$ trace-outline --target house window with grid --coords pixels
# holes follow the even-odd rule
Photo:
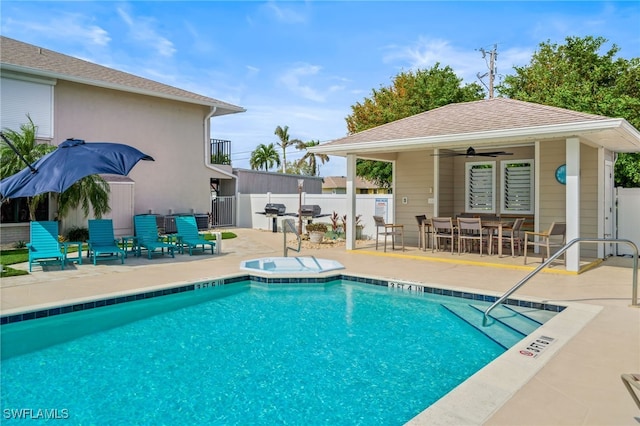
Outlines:
[[[533,160],[516,160],[512,161],[501,161],[501,186],[502,190],[501,205],[501,213],[510,214],[533,214],[533,197],[534,193],[533,184],[533,180],[534,165]]]
[[[489,162],[470,162],[466,163],[466,168],[465,179],[466,183],[465,200],[465,212],[490,213],[495,213],[496,209],[495,197],[496,167],[495,161]]]

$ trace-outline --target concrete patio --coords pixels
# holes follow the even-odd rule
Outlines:
[[[493,410],[486,419],[475,421],[473,403],[466,407],[463,401],[457,403],[463,413],[456,423],[443,416],[441,424],[536,425],[640,425],[640,412],[627,392],[620,378],[621,373],[640,373],[640,308],[631,306],[632,278],[632,260],[628,258],[613,258],[595,265],[581,274],[566,273],[561,263],[537,275],[515,295],[559,304],[568,303],[593,308],[594,316],[556,351],[547,355],[543,365],[533,377],[513,392],[507,402]],[[138,292],[160,286],[164,287],[239,273],[241,260],[283,255],[283,234],[247,229],[232,229],[239,237],[223,241],[222,255],[176,255],[175,259],[165,256],[152,259],[129,257],[123,266],[118,262],[103,262],[95,266],[87,262],[81,265],[69,265],[64,271],[54,268],[45,271],[35,268],[33,274],[2,279],[0,285],[2,315],[100,298],[110,295]],[[423,251],[413,247],[383,253],[368,242],[351,251],[329,244],[303,248],[301,255],[337,260],[346,266],[346,273],[436,285],[472,288],[487,294],[502,294],[540,264],[539,258],[531,258],[531,265],[523,265],[522,257],[494,256]],[[496,376],[497,381],[510,379]],[[26,264],[15,266],[26,269]]]

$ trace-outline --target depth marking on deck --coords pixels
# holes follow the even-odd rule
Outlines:
[[[555,338],[547,336],[542,335],[530,342],[525,348],[520,350],[519,353],[524,356],[532,358],[535,358],[542,354],[554,341],[555,343]]]

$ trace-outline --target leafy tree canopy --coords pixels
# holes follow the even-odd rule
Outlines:
[[[477,83],[462,85],[462,79],[457,76],[449,66],[442,68],[438,62],[432,68],[422,70],[402,72],[393,78],[391,86],[373,90],[370,98],[365,98],[362,103],[358,102],[352,108],[352,114],[346,117],[347,126],[349,134],[358,132],[452,103],[480,100],[484,98],[483,88]],[[381,163],[369,160],[357,160],[356,175],[375,182],[382,187],[390,188],[392,181],[392,170],[391,163]]]
[[[302,158],[298,160],[298,168],[302,171],[298,174],[303,174],[313,176],[317,176],[319,171],[319,163],[322,164],[329,161],[329,156],[325,154],[316,154],[308,151],[308,148],[319,145],[320,141],[310,140],[312,141],[304,142],[300,141],[296,144],[296,148],[305,152]]]
[[[564,108],[587,113],[624,118],[640,130],[640,58],[625,59],[615,57],[620,49],[614,44],[607,51],[603,50],[607,40],[601,37],[588,36],[583,38],[575,37],[566,37],[564,46],[548,42],[542,43],[534,54],[528,66],[514,67],[515,75],[506,76],[502,84],[496,87],[501,94],[515,99]],[[640,157],[636,154],[620,154],[615,167],[615,180],[617,186],[631,186],[640,187]]]
[[[275,148],[274,144],[272,143],[268,145],[261,144],[251,153],[250,164],[252,170],[259,170],[262,168],[266,171],[275,165],[278,166],[281,164],[279,154]]]

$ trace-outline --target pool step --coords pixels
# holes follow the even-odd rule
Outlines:
[[[471,304],[442,304],[443,307],[486,335],[500,345],[506,349],[512,346],[539,327],[543,323],[508,307],[501,305],[497,307],[491,312],[490,316],[493,320],[489,326],[485,327],[482,325],[484,313],[486,306],[475,305]]]
[[[549,320],[558,314],[558,312],[532,308],[508,305],[501,305],[509,309],[511,309],[529,318],[542,324],[546,323]]]
[[[491,311],[489,316],[494,320],[503,324],[525,335],[528,335],[538,328],[545,321],[539,321],[526,313],[513,309],[513,307],[506,305],[499,305]],[[482,315],[487,308],[486,306],[474,305],[470,305]]]

